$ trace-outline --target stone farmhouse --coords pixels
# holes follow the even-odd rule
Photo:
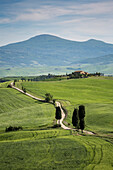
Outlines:
[[[88,72],[80,71],[76,71],[72,73],[76,76],[81,75],[88,75],[89,73]]]

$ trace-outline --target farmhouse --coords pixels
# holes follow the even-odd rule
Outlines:
[[[70,74],[69,75],[69,79],[72,78],[70,79],[75,78],[84,78],[88,77],[89,73],[88,72],[80,71],[81,70],[73,72]]]
[[[88,75],[88,72],[80,71],[76,71],[72,73],[76,76],[81,75]]]

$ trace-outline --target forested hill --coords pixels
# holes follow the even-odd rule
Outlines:
[[[96,65],[95,59],[97,62],[97,58],[101,58],[100,59],[99,61],[103,59],[102,56],[104,56],[104,64],[107,63],[108,58],[107,56],[111,54],[113,54],[113,44],[109,44],[101,41],[92,39],[84,42],[80,42],[67,40],[62,38],[50,35],[43,34],[43,35],[36,36],[25,41],[17,43],[7,45],[7,46],[0,47],[0,66],[9,67],[15,67],[19,66],[30,67],[43,65],[52,66],[69,66],[76,63],[85,63],[87,58],[87,61],[89,58],[91,62],[93,61]],[[113,56],[109,56],[112,57],[113,57]]]

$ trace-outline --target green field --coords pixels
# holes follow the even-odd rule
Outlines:
[[[102,169],[112,170],[113,168],[113,144],[110,143],[105,141],[105,140],[94,137],[86,136],[76,136],[75,134],[71,135],[70,131],[62,130],[48,130],[44,131],[40,131],[14,132],[0,135],[0,151],[1,149],[0,156],[0,169],[41,169],[77,169],[84,169],[89,170],[93,169],[97,170]]]
[[[36,96],[40,96],[44,97],[45,93],[51,93],[55,99],[59,100],[65,107],[68,111],[68,116],[66,121],[71,124],[72,120],[71,121],[72,117],[73,109],[77,107],[78,107],[78,105],[84,104],[86,107],[86,129],[91,130],[95,132],[108,133],[113,132],[113,79],[109,78],[105,78],[101,77],[103,78],[97,78],[79,79],[50,82],[25,82],[21,84],[26,88],[28,92],[33,94]]]
[[[96,63],[96,64],[94,63],[90,64],[92,63],[88,63],[82,64],[82,63],[70,65],[64,66],[48,66],[44,65],[40,66],[41,65],[36,66],[35,64],[35,66],[27,67],[16,67],[18,66],[12,67],[0,67],[0,78],[10,76],[30,76],[35,75],[33,76],[42,75],[48,75],[48,73],[55,74],[59,74],[59,75],[73,72],[74,71],[79,69],[84,70],[90,73],[90,72],[94,72],[93,73],[98,71],[99,72],[104,73],[108,75],[113,75],[113,63],[111,62],[112,63],[104,64]]]
[[[90,78],[88,79],[64,80],[60,81],[38,82],[22,82],[15,84],[19,87],[24,86],[29,93],[33,94],[38,97],[44,98],[46,92],[48,92],[52,94],[54,98],[60,101],[68,111],[68,115],[65,121],[71,124],[71,120],[73,109],[79,105],[83,103],[86,107],[86,119],[85,117],[86,125],[86,130],[92,130],[98,134],[92,136],[83,134],[70,130],[64,130],[60,128],[53,128],[55,121],[55,109],[53,105],[46,103],[42,103],[32,99],[17,91],[13,89],[7,88],[7,83],[0,84],[0,170],[15,170],[19,169],[26,170],[32,169],[47,170],[51,169],[70,170],[74,169],[81,170],[112,170],[113,168],[113,89],[113,80],[110,78]],[[11,125],[14,126],[22,126],[24,130],[15,132],[5,132],[5,128]]]
[[[13,126],[21,126],[25,129],[37,129],[42,127],[45,126],[45,127],[49,125],[52,126],[55,115],[55,111],[54,106],[46,103],[42,103],[34,100],[29,97],[28,97],[13,89],[7,88],[0,88],[0,131],[5,129],[6,127]]]

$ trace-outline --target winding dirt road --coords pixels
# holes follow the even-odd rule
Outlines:
[[[56,122],[58,123],[56,124],[60,124],[63,129],[69,130],[72,129],[68,127],[63,124],[63,121],[65,117],[65,114],[61,106],[60,102],[56,101],[56,106],[58,107],[59,106],[61,110],[62,118]]]
[[[11,84],[11,86],[12,88],[17,90],[22,93],[36,100],[43,102],[45,102],[45,100],[43,100],[32,95],[28,93],[26,93],[22,90],[18,88],[13,85],[13,81]]]
[[[73,129],[68,127],[63,124],[63,120],[65,119],[65,114],[62,108],[60,103],[58,102],[56,102],[56,105],[60,107],[61,111],[62,117],[59,122],[59,120],[58,119],[57,124],[60,124],[63,129],[68,130],[76,130],[78,129]],[[89,131],[84,130],[84,133],[92,135],[94,135],[94,133]],[[79,131],[80,131],[80,130],[79,129]]]
[[[65,119],[65,114],[61,106],[60,102],[56,101],[56,106],[58,107],[59,106],[61,110],[62,118],[56,122],[58,123],[56,124],[60,124],[63,129],[68,130],[75,130],[75,131],[78,129],[73,129],[68,127],[63,124],[63,120]],[[11,86],[12,88],[19,91],[20,92],[36,100],[43,102],[45,102],[45,100],[43,100],[32,95],[28,93],[26,93],[22,90],[18,88],[13,85],[13,81],[11,84]],[[94,133],[89,131],[85,131],[84,129],[84,133],[91,135],[94,135]]]

